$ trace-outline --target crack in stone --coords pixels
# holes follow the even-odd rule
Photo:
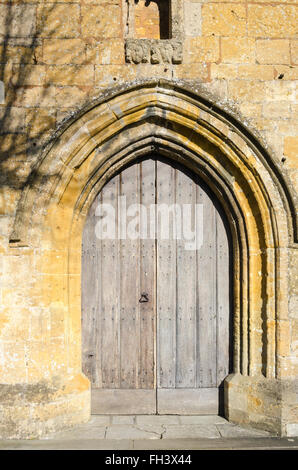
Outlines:
[[[159,436],[159,439],[162,439],[162,433],[160,433],[156,431],[151,430],[147,430],[137,426],[135,426],[135,430],[136,429],[140,431],[146,432],[147,433],[151,433],[156,435]]]
[[[163,439],[164,437],[165,432],[166,434],[167,429],[165,425],[162,425],[163,431],[162,431],[160,439]]]
[[[220,437],[224,437],[221,432],[220,430],[220,426],[216,425],[215,426],[215,427],[220,436]]]

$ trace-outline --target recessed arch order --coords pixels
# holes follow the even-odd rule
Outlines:
[[[81,372],[80,340],[81,301],[80,297],[81,255],[81,240],[84,221],[93,200],[105,183],[127,163],[154,152],[178,161],[199,175],[211,188],[224,208],[230,225],[233,241],[234,285],[233,329],[234,372],[247,376],[262,375],[268,378],[282,378],[280,346],[280,322],[287,326],[288,311],[287,298],[287,276],[283,276],[288,262],[287,249],[294,241],[294,229],[293,204],[285,183],[266,151],[250,133],[230,115],[185,86],[169,81],[152,80],[117,89],[106,95],[68,123],[49,145],[34,169],[20,200],[11,239],[11,246],[33,246],[41,267],[51,253],[52,271],[67,278],[67,294],[62,296],[61,314],[65,320],[65,354],[69,373]],[[50,308],[49,301],[42,297],[43,308]]]

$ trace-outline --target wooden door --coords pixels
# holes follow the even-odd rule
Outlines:
[[[92,413],[120,414],[218,414],[219,386],[229,372],[229,339],[230,293],[229,242],[222,212],[210,192],[201,181],[175,165],[153,157],[126,168],[106,185],[94,201],[90,209],[83,232],[82,277],[82,326],[83,370],[92,383]],[[182,230],[181,237],[172,235],[183,220],[183,209],[187,206],[186,216],[194,220],[197,208],[201,206],[203,243],[199,249],[186,249],[186,238]],[[114,209],[115,230],[112,238],[106,238],[98,237],[99,205],[107,204]],[[161,232],[165,217],[161,209],[169,207],[169,237]],[[143,209],[135,212],[133,204],[141,204]]]

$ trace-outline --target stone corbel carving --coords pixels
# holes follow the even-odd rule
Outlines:
[[[182,63],[183,48],[182,41],[173,39],[165,40],[141,39],[126,39],[125,52],[126,62],[135,64],[144,63],[158,64],[162,63],[169,64],[178,64]]]

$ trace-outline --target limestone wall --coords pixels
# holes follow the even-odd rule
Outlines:
[[[30,186],[29,174],[40,159],[46,143],[81,108],[104,94],[107,88],[151,78],[161,78],[186,81],[193,90],[202,93],[235,117],[261,140],[284,177],[289,191],[294,197],[298,186],[298,139],[296,87],[298,58],[297,21],[297,4],[285,1],[217,1],[183,1],[175,14],[179,39],[183,46],[182,58],[175,62],[163,58],[157,62],[127,63],[125,56],[125,40],[127,34],[127,3],[123,0],[88,0],[59,2],[16,0],[0,2],[0,80],[4,85],[4,96],[0,96],[0,319],[0,383],[7,385],[52,383],[46,386],[48,395],[54,394],[52,409],[47,418],[63,415],[66,405],[72,417],[71,405],[57,390],[64,390],[65,394],[82,393],[86,404],[88,386],[80,376],[79,361],[72,358],[69,363],[64,359],[66,322],[60,314],[65,300],[60,295],[67,295],[63,276],[59,279],[57,289],[48,290],[47,286],[59,261],[59,253],[49,251],[41,266],[32,246],[12,248],[9,244],[18,201],[24,189]],[[289,283],[289,290],[280,292],[280,296],[288,300],[290,315],[280,320],[280,341],[282,376],[292,379],[298,376],[298,317],[297,246],[291,241],[287,253],[290,269],[285,265],[283,275]],[[41,281],[45,290],[51,297],[51,309],[43,308],[39,298]],[[285,420],[295,423],[295,401]],[[18,422],[14,406],[7,414],[12,423]],[[51,428],[51,424],[41,429],[32,428],[33,436]],[[28,421],[40,412],[28,407]],[[12,424],[10,435],[19,436],[17,428]],[[72,385],[64,384],[63,377],[68,374]],[[86,419],[87,407],[77,420]],[[68,421],[61,418],[60,424],[52,427],[66,425]],[[29,387],[27,403],[32,396]],[[41,249],[48,250],[45,242]]]
[[[2,117],[5,105],[10,108],[2,132],[18,134],[18,138],[13,140],[20,148],[19,159],[23,159],[24,144],[27,136],[34,139],[46,138],[63,118],[110,86],[137,79],[157,77],[185,79],[204,84],[220,102],[236,106],[243,116],[243,120],[260,131],[281,160],[283,154],[286,158],[283,166],[294,174],[297,164],[295,158],[295,117],[297,113],[294,81],[297,77],[298,47],[297,42],[297,6],[292,2],[234,2],[184,1],[180,20],[184,30],[183,64],[140,64],[133,66],[125,63],[124,50],[124,35],[125,19],[121,0],[68,2],[18,1],[11,2],[0,1],[0,29],[1,45],[2,79],[5,83],[6,101],[1,106]],[[9,148],[11,137],[7,136],[2,144]],[[33,160],[36,149],[29,150],[29,158]]]

